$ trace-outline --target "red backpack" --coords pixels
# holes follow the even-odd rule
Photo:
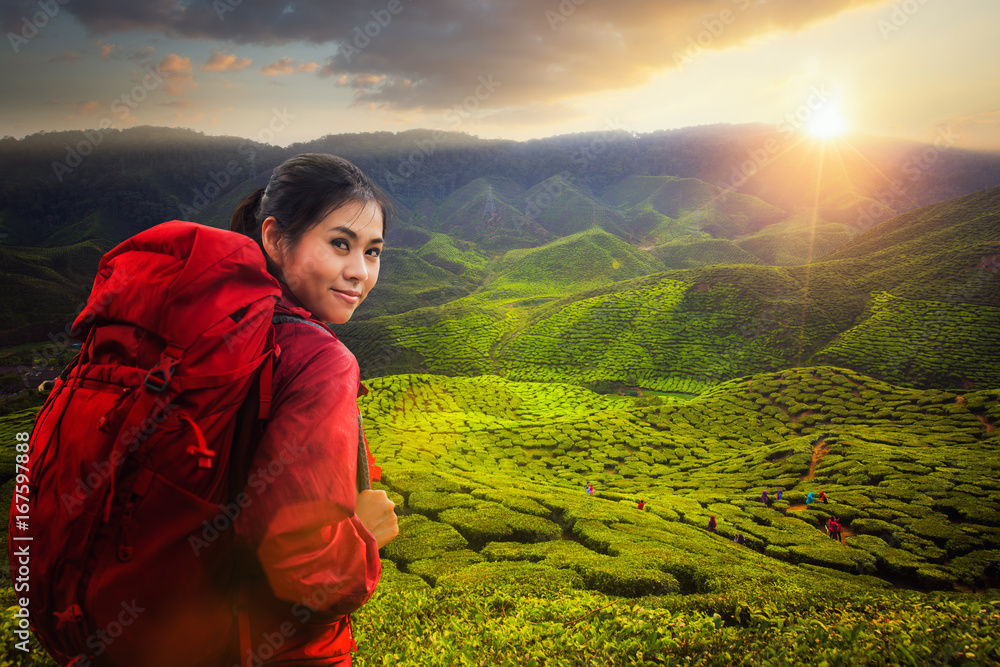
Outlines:
[[[102,259],[90,298],[74,324],[74,335],[85,341],[78,357],[62,374],[37,417],[30,441],[26,497],[16,497],[11,512],[8,548],[14,578],[27,560],[26,588],[18,588],[18,598],[27,598],[29,618],[38,640],[61,664],[133,667],[190,667],[237,663],[238,625],[234,619],[235,573],[232,523],[239,508],[228,501],[243,483],[230,475],[249,464],[249,445],[234,433],[269,415],[272,360],[276,355],[272,317],[281,289],[267,272],[259,247],[244,235],[176,220],[152,228],[117,246]],[[191,535],[218,534],[213,543],[191,546]]]

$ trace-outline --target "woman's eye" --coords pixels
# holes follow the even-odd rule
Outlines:
[[[349,249],[349,243],[344,239],[339,238],[331,241],[331,245],[337,248],[346,250]]]
[[[375,257],[379,257],[381,254],[381,249],[379,248],[371,248],[368,252],[369,255]]]

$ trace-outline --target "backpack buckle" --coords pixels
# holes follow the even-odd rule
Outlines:
[[[166,389],[173,374],[173,366],[171,365],[166,368],[157,367],[149,371],[146,376],[144,384],[149,389],[156,392],[161,393]]]
[[[166,390],[173,375],[174,371],[174,367],[180,363],[180,353],[182,350],[168,346],[167,350],[162,354],[159,363],[152,369],[147,374],[144,381],[145,386],[152,391],[160,393]]]

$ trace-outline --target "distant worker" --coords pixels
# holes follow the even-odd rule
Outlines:
[[[815,500],[815,496],[814,492],[811,492],[807,494],[806,499],[806,504],[811,504],[816,501]]]
[[[767,505],[769,500],[768,496],[768,492],[769,491],[765,490],[762,493],[761,498],[761,502]]]
[[[839,522],[836,517],[832,517],[829,521],[828,525],[831,538],[836,539],[843,544],[842,535],[842,528]]]
[[[593,484],[588,484],[586,488],[586,492],[590,495],[594,495],[594,488]]]
[[[779,489],[777,493],[777,500],[783,500],[783,490],[781,489]]]
[[[713,514],[710,518],[708,525],[708,529],[712,532],[716,532],[717,527],[717,523],[714,515]]]
[[[644,500],[640,499],[638,502],[637,507],[638,510],[643,511],[645,506],[645,504]]]
[[[828,503],[828,500],[824,492],[821,491],[819,495],[820,499],[823,503]]]

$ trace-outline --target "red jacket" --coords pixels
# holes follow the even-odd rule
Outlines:
[[[245,492],[250,500],[236,521],[237,534],[258,554],[248,576],[249,617],[254,665],[321,665],[350,664],[351,639],[348,616],[366,602],[374,592],[381,572],[376,540],[355,514],[358,431],[357,396],[368,391],[361,385],[358,365],[352,353],[327,329],[300,323],[276,324],[276,342],[281,351],[274,375],[272,416],[251,464]],[[281,304],[294,313],[316,322],[284,285]]]

